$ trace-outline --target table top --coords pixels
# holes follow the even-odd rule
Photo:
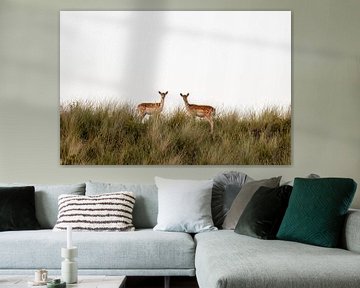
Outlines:
[[[78,283],[74,284],[67,284],[67,288],[121,288],[125,287],[126,276],[100,276],[78,275]],[[33,276],[25,275],[27,276],[21,275],[16,275],[6,276],[0,275],[0,288],[13,288],[36,287],[40,288],[47,287],[46,285],[40,286],[35,286],[29,285],[29,281],[33,281]],[[50,279],[55,279],[59,277],[51,277],[50,275]]]

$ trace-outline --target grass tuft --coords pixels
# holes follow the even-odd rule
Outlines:
[[[267,108],[259,113],[251,112],[244,114],[234,111],[219,111],[214,119],[214,133],[210,134],[210,127],[208,122],[190,117],[180,108],[171,113],[151,116],[141,121],[134,106],[127,103],[117,104],[112,103],[95,105],[89,102],[75,102],[61,107],[60,112],[60,152],[61,164],[66,165],[199,165],[222,165],[226,164],[241,165],[289,165],[291,157],[291,112],[290,107],[287,111],[275,108]]]

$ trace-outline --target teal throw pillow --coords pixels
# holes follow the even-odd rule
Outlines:
[[[325,247],[337,247],[340,237],[345,216],[354,196],[356,189],[356,182],[348,178],[321,178],[315,179],[295,178],[294,185],[286,212],[277,234],[277,239],[284,240],[293,241]]]

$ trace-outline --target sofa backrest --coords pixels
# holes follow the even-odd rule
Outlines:
[[[136,229],[143,228],[153,228],[157,224],[158,204],[158,195],[157,188],[155,184],[130,184],[112,183],[94,182],[88,181],[90,182],[86,182],[86,195],[96,195],[105,193],[125,191],[130,191],[134,193],[136,198],[135,204],[133,212],[133,223]]]
[[[33,184],[13,183],[0,183],[0,186],[4,187],[27,186],[34,186],[35,190],[35,202],[36,216],[41,228],[46,229],[52,229],[55,225],[57,220],[58,212],[58,197],[62,194],[85,195],[85,183],[77,184],[46,185]]]

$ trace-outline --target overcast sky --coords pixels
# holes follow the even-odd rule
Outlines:
[[[160,98],[158,91],[170,91],[165,100],[165,108],[169,110],[184,103],[179,93],[191,93],[188,99],[190,103],[211,105],[218,109],[256,110],[271,106],[289,107],[291,103],[291,11],[172,11],[158,12],[150,11],[60,11],[60,103],[66,103],[78,100],[131,102],[135,105],[141,102],[158,102]]]

